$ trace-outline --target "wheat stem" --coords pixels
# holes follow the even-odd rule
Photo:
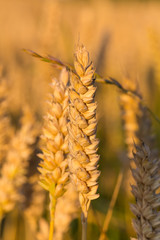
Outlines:
[[[82,211],[82,218],[81,216],[82,226],[82,240],[87,240],[87,218]]]
[[[56,200],[50,193],[50,227],[49,236],[49,240],[53,240],[54,226],[55,212]]]
[[[53,240],[53,236],[54,228],[54,220],[50,220],[50,229],[49,236],[49,240]]]

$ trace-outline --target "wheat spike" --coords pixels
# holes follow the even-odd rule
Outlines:
[[[155,138],[152,132],[152,124],[147,108],[143,105],[142,100],[134,96],[125,94],[121,94],[120,99],[120,103],[122,111],[122,117],[124,125],[125,137],[125,141],[128,148],[128,157],[132,159],[132,154],[134,146],[134,142],[139,145],[139,139],[145,139],[145,143],[153,148],[154,146],[154,138]],[[126,88],[130,90],[131,91],[138,92],[135,82],[132,81],[128,79],[125,79],[124,81]],[[156,154],[156,150],[154,150],[155,152]]]
[[[127,146],[128,150],[128,156],[130,161],[128,161],[128,165],[129,167],[129,163],[133,169],[135,166],[135,162],[131,159],[133,158],[134,144],[139,145],[140,143],[140,139],[144,140],[146,144],[152,147],[152,154],[157,155],[157,151],[154,147],[154,137],[152,133],[151,122],[149,114],[146,107],[145,107],[140,99],[132,95],[130,95],[122,94],[120,98],[121,101],[122,115],[124,126],[126,141]],[[135,180],[132,176],[130,169],[126,172],[126,183],[125,183],[127,195],[127,201],[130,201],[133,197],[131,193],[131,185],[135,184]],[[126,204],[126,225],[129,233],[131,234],[132,230],[130,222],[131,214],[129,211],[129,207],[127,203]],[[132,81],[126,78],[124,82],[127,88],[128,89],[137,92],[138,90],[136,86],[135,82]]]
[[[84,46],[78,46],[75,56],[74,66],[78,77],[72,75],[71,83],[71,87],[69,91],[70,103],[69,111],[69,115],[70,121],[68,125],[69,135],[69,149],[70,153],[69,158],[69,166],[71,174],[71,178],[75,184],[77,189],[79,193],[79,198],[82,211],[86,219],[90,203],[90,201],[99,197],[99,194],[96,193],[98,186],[97,180],[100,173],[97,169],[98,165],[99,157],[97,154],[98,145],[99,141],[96,138],[96,126],[97,128],[96,111],[97,105],[94,98],[96,89],[94,85],[94,71],[92,62],[90,61],[89,54]]]
[[[68,165],[67,162],[66,155],[68,152],[67,129],[67,118],[68,96],[67,85],[69,76],[65,68],[62,72],[59,80],[53,79],[51,87],[52,87],[52,92],[50,98],[48,102],[49,108],[45,121],[43,131],[41,148],[43,153],[38,155],[42,159],[39,170],[41,174],[40,177],[40,183],[43,188],[49,191],[51,195],[55,198],[62,196],[64,192],[64,187],[68,180],[68,173],[66,169]]]
[[[0,185],[0,218],[7,212],[13,209],[17,201],[18,202],[23,201],[23,196],[21,193],[21,188],[26,181],[26,175],[28,163],[29,158],[33,150],[32,146],[36,139],[37,135],[37,130],[35,127],[35,120],[31,114],[28,110],[28,108],[24,108],[24,114],[21,120],[21,128],[16,131],[14,135],[10,141],[9,150],[7,154],[6,159],[3,165],[1,170]]]
[[[41,174],[40,177],[40,185],[49,192],[50,196],[50,234],[49,239],[52,239],[54,228],[54,222],[55,206],[58,198],[62,196],[65,191],[65,187],[68,181],[68,176],[69,174],[67,170],[68,164],[67,159],[68,149],[68,145],[67,118],[68,96],[68,86],[67,86],[69,79],[69,75],[66,69],[63,69],[60,76],[60,80],[53,79],[51,87],[52,87],[52,93],[50,94],[50,98],[48,102],[49,106],[47,116],[46,114],[43,130],[43,134],[41,138],[42,140],[42,147],[41,145],[42,154],[39,154],[39,156],[42,160],[40,164],[39,170]]]
[[[133,140],[134,138],[134,142],[138,144],[139,140],[137,136],[137,132],[139,129],[138,118],[140,119],[142,115],[142,113],[140,107],[140,99],[133,96],[132,96],[122,93],[120,96],[120,104],[122,112],[122,117],[124,126],[125,136],[125,142],[127,146],[128,150],[128,157],[130,158],[132,157],[132,153],[134,146]],[[132,81],[128,79],[125,79],[124,82],[126,88],[132,91],[137,91],[137,89],[136,84]]]
[[[140,146],[135,145],[135,151],[133,154],[133,160],[137,168],[132,168],[131,171],[137,185],[132,185],[132,192],[136,200],[136,203],[131,205],[131,209],[136,217],[133,221],[133,224],[138,240],[156,240],[160,239],[160,226],[159,213],[158,209],[160,206],[159,198],[159,194],[156,194],[156,190],[160,187],[159,166],[159,159],[155,159],[152,153],[147,145],[141,142]]]

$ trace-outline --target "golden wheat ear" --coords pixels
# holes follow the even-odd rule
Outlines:
[[[142,115],[141,108],[141,99],[137,98],[138,97],[128,95],[124,93],[121,93],[120,98],[120,103],[122,116],[123,124],[125,135],[125,142],[127,146],[127,153],[129,158],[133,157],[132,156],[132,152],[134,147],[134,143],[135,142],[136,143],[138,144],[139,140],[137,136],[137,132],[139,131],[139,126],[138,119],[140,119]],[[128,89],[136,92],[138,91],[137,88],[136,84],[130,79],[126,78],[122,81],[124,82],[124,86]],[[134,140],[135,141],[133,143],[133,138]]]
[[[133,226],[137,235],[137,240],[146,240],[150,239],[152,240],[156,240],[160,239],[160,233],[159,206],[160,208],[159,194],[156,193],[156,190],[160,187],[160,183],[159,168],[160,164],[159,159],[155,159],[149,147],[145,143],[141,142],[140,146],[135,145],[135,150],[133,154],[133,160],[136,166],[136,167],[131,169],[135,183],[132,187],[132,193],[136,199],[136,203],[131,205],[131,209],[134,215],[135,215],[135,219],[133,219]]]
[[[21,124],[20,128],[14,134],[10,140],[9,144],[9,148],[6,157],[5,161],[2,166],[1,173],[0,183],[3,187],[0,188],[2,192],[0,192],[1,196],[0,201],[0,207],[1,215],[12,210],[17,202],[21,204],[24,200],[24,197],[22,193],[22,189],[23,185],[27,182],[26,174],[29,163],[30,158],[33,151],[33,144],[35,143],[38,133],[36,127],[37,125],[35,120],[28,108],[24,108],[24,112],[21,120]]]
[[[43,129],[43,133],[41,137],[42,141],[41,147],[42,153],[38,155],[42,160],[39,165],[40,176],[40,180],[39,182],[41,186],[49,192],[50,198],[50,212],[51,218],[50,235],[50,239],[52,239],[53,232],[54,226],[54,222],[55,206],[58,198],[62,196],[65,191],[65,187],[68,182],[68,178],[69,174],[67,170],[68,164],[67,160],[68,148],[68,143],[67,120],[68,98],[68,87],[69,75],[66,69],[63,69],[59,79],[53,79],[51,86],[52,91],[49,98],[48,102],[49,108],[48,106],[48,111],[45,117],[44,125]]]
[[[80,205],[81,205],[83,215],[83,219],[82,223],[86,222],[89,207],[91,200],[98,198],[100,194],[97,194],[98,182],[97,183],[100,173],[97,168],[98,166],[99,157],[97,154],[98,145],[99,141],[96,137],[96,131],[97,125],[96,112],[97,104],[95,101],[95,94],[96,88],[94,85],[94,71],[92,62],[90,60],[88,52],[84,46],[80,45],[77,49],[75,53],[75,59],[74,64],[76,72],[78,76],[72,75],[71,82],[71,86],[69,92],[70,105],[69,108],[69,117],[70,121],[68,125],[69,137],[69,166],[71,174],[71,178],[74,183],[75,184],[79,194]]]

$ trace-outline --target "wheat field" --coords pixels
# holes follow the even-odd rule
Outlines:
[[[0,25],[1,29],[0,44],[0,240],[151,240],[160,240],[160,234],[160,153],[160,103],[159,99],[160,89],[160,5],[159,1],[109,0],[37,0],[31,1],[9,0],[0,2]]]

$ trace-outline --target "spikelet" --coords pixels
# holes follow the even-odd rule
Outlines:
[[[15,134],[10,141],[9,150],[6,157],[6,161],[4,163],[1,170],[0,185],[0,218],[7,212],[12,210],[18,200],[18,202],[23,201],[23,197],[20,190],[26,180],[26,175],[28,163],[29,158],[33,150],[32,146],[36,140],[37,136],[37,130],[35,126],[35,120],[31,114],[28,110],[28,108],[24,108],[24,114],[21,120],[21,128],[15,132]]]
[[[43,153],[38,155],[42,160],[40,164],[39,170],[41,174],[40,177],[40,184],[45,190],[49,191],[50,195],[55,199],[56,199],[63,195],[65,190],[65,186],[68,181],[68,173],[66,170],[68,166],[66,156],[68,152],[67,127],[67,115],[68,99],[68,95],[67,86],[69,78],[68,72],[64,69],[63,69],[60,76],[60,80],[53,79],[51,87],[52,87],[52,92],[50,98],[48,102],[49,106],[47,116],[46,114],[43,130],[42,140],[42,144],[41,149]]]
[[[55,240],[63,240],[64,234],[68,231],[71,221],[76,218],[79,210],[79,207],[78,194],[74,187],[72,183],[70,183],[67,185],[67,189],[65,193],[62,197],[58,199],[57,204],[55,215],[55,237],[54,235]]]
[[[160,207],[159,194],[156,194],[156,189],[160,187],[159,166],[159,159],[153,158],[152,153],[147,145],[142,142],[139,146],[135,145],[135,151],[133,154],[133,160],[137,168],[132,168],[131,171],[137,185],[132,185],[132,192],[136,200],[136,203],[131,205],[131,209],[136,217],[133,221],[133,224],[138,240],[156,240],[160,239],[160,215],[158,209]]]
[[[69,166],[71,174],[71,177],[76,186],[79,193],[79,198],[82,211],[85,217],[87,217],[87,213],[90,205],[90,201],[99,197],[99,194],[96,193],[98,186],[97,180],[100,173],[97,169],[98,165],[99,157],[97,154],[98,144],[99,142],[96,138],[96,126],[97,128],[96,111],[97,105],[94,98],[96,89],[94,85],[94,71],[92,63],[89,58],[89,54],[84,46],[78,46],[77,50],[75,54],[75,59],[74,64],[76,72],[78,76],[73,75],[71,81],[71,87],[69,93],[70,100],[69,115],[70,121],[68,125],[69,137],[69,149],[70,153],[69,158]]]

